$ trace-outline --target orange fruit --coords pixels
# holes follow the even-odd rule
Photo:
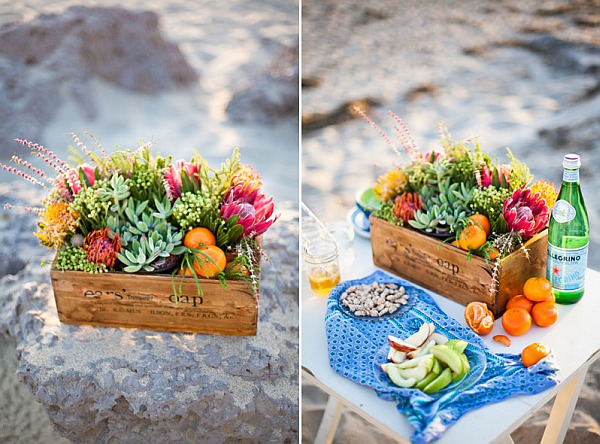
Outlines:
[[[533,307],[534,303],[523,295],[517,295],[510,299],[506,305],[506,309],[514,308],[516,307],[520,307],[526,309],[530,314]]]
[[[541,327],[546,327],[553,324],[557,321],[558,317],[558,311],[554,301],[543,301],[535,304],[532,309],[531,313],[533,320],[535,324]]]
[[[530,329],[532,321],[530,313],[526,309],[519,307],[514,308],[510,308],[506,310],[502,317],[502,324],[507,334],[514,336],[522,335]]]
[[[494,260],[498,258],[500,254],[499,251],[496,247],[492,247],[492,248],[488,250],[489,258],[489,259]]]
[[[550,354],[551,350],[549,347],[542,343],[532,343],[524,348],[521,354],[521,358],[523,363],[525,367],[529,367],[535,364]]]
[[[451,245],[455,246],[456,247],[460,247],[458,246],[458,242],[455,238],[451,243]]]
[[[202,227],[196,227],[187,232],[184,238],[184,246],[188,248],[198,248],[208,246],[212,246],[216,245],[216,240],[214,235],[209,229]]]
[[[179,269],[177,273],[179,275],[192,276],[192,272],[190,268],[188,267],[183,267]]]
[[[202,248],[196,255],[194,263],[194,269],[197,275],[200,276],[209,278],[213,277],[218,273],[224,270],[227,262],[225,253],[218,246],[210,245],[205,248]]]
[[[492,312],[488,308],[486,304],[482,302],[471,302],[466,307],[464,314],[465,320],[468,326],[475,332],[480,335],[485,335],[491,332],[494,324],[494,317]]]
[[[239,272],[243,275],[245,276],[249,276],[250,274],[249,270],[248,269],[245,265],[241,264],[237,264],[233,265],[231,271],[235,272]],[[231,266],[231,262],[227,262],[225,268],[227,268]]]
[[[495,341],[499,342],[506,346],[506,347],[510,347],[511,343],[511,339],[504,335],[496,335],[491,338]]]
[[[479,225],[485,232],[488,237],[491,231],[491,225],[489,220],[485,215],[481,214],[474,214],[468,217],[475,222],[475,225]]]
[[[523,294],[529,299],[534,302],[547,301],[553,298],[552,288],[550,282],[546,278],[540,277],[532,277],[527,280],[524,285],[523,290]]]
[[[478,225],[469,225],[462,230],[459,236],[458,241],[459,247],[464,250],[468,250],[471,249],[475,250],[481,247],[486,241],[487,237],[485,232],[483,228]]]

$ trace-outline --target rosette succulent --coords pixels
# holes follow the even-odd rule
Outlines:
[[[540,193],[534,193],[529,189],[519,188],[513,192],[512,196],[505,200],[503,207],[503,215],[509,230],[518,233],[524,238],[529,238],[545,227],[549,219],[550,211],[544,199],[540,198]]]

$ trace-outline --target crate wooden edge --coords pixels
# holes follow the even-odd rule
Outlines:
[[[411,228],[398,226],[383,219],[370,215],[371,240],[373,253],[373,261],[376,266],[406,279],[463,305],[473,300],[479,300],[486,303],[497,318],[504,312],[506,304],[511,297],[521,292],[522,286],[525,281],[524,269],[519,265],[523,260],[527,260],[521,248],[516,250],[506,257],[501,259],[498,264],[498,278],[500,282],[493,291],[489,293],[489,282],[487,285],[488,291],[486,296],[476,298],[458,297],[451,297],[443,293],[434,281],[428,280],[426,276],[415,276],[404,273],[387,265],[377,253],[379,245],[375,245],[373,233],[379,230],[402,233],[400,237],[409,236],[421,243],[435,249],[443,255],[457,258],[466,263],[467,252],[457,248],[443,241],[426,235]],[[533,271],[526,276],[545,276],[545,267],[548,229],[544,229],[526,241],[523,246],[529,250],[533,248],[534,264],[528,269]],[[472,255],[470,260],[471,270],[482,270],[491,279],[495,261],[487,261],[481,257]],[[481,281],[482,286],[487,283]],[[507,276],[511,278],[508,283]]]
[[[229,335],[240,336],[253,336],[257,335],[258,313],[258,305],[250,285],[245,280],[228,280],[226,289],[221,287],[219,280],[200,278],[200,285],[205,295],[218,300],[224,295],[228,295],[243,299],[243,303],[235,307],[240,322],[231,324],[227,327],[213,323],[207,326],[200,322],[193,323],[185,322],[183,317],[176,322],[167,322],[159,323],[143,318],[135,318],[118,321],[110,320],[99,321],[92,319],[74,319],[65,312],[64,308],[75,304],[78,309],[89,310],[99,309],[102,303],[96,300],[89,301],[82,297],[76,297],[69,295],[67,290],[62,289],[58,283],[62,281],[70,281],[72,285],[82,280],[89,281],[94,279],[119,281],[123,279],[131,283],[140,280],[150,281],[172,288],[172,277],[169,273],[164,275],[154,274],[134,274],[116,271],[96,274],[69,270],[65,271],[59,270],[53,266],[50,271],[51,279],[59,320],[64,323],[125,328],[133,328],[165,331]],[[179,285],[180,279],[183,279],[184,287],[192,288],[197,292],[195,279],[190,276],[175,276],[175,286]],[[128,301],[116,301],[112,300],[104,304],[116,304],[120,307],[129,307],[135,303]],[[150,303],[145,308],[160,306],[155,303]]]

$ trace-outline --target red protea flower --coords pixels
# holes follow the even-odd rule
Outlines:
[[[509,181],[511,170],[511,165],[504,165],[497,166],[493,165],[489,168],[486,164],[481,168],[480,176],[478,176],[478,184],[480,188],[486,188],[492,185],[499,187],[509,188]]]
[[[235,215],[239,215],[238,223],[244,227],[243,235],[255,237],[265,232],[276,220],[278,216],[273,216],[274,206],[272,197],[268,198],[258,189],[255,189],[249,193],[243,182],[240,182],[228,190],[221,207],[220,214],[222,219],[226,220]]]
[[[198,176],[198,165],[182,160],[178,160],[175,165],[172,164],[168,166],[164,176],[164,183],[167,194],[169,198],[172,202],[179,198],[183,192],[190,191],[197,191],[200,187],[200,180]]]
[[[88,233],[83,242],[83,248],[86,252],[88,261],[99,264],[104,264],[108,269],[113,267],[117,256],[116,255],[121,249],[120,235],[117,232],[111,239],[109,228],[105,228],[101,230],[96,230]]]
[[[417,193],[405,192],[400,195],[396,196],[393,208],[392,209],[393,213],[397,218],[402,219],[406,224],[410,220],[414,219],[414,215],[415,211],[422,209],[422,201],[421,196]]]
[[[534,193],[529,189],[519,188],[504,202],[503,211],[504,218],[508,226],[509,230],[519,233],[524,238],[529,238],[542,229],[547,225],[550,215],[550,211],[544,199],[540,197],[540,193]]]

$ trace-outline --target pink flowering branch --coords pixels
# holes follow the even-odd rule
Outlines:
[[[53,184],[53,179],[48,177],[45,172],[19,157],[15,155],[11,156],[11,161],[23,166],[28,170],[37,175],[48,183]]]
[[[99,149],[102,155],[105,160],[108,160],[110,156],[108,154],[104,149],[102,144],[92,133],[88,132],[84,132],[84,134],[91,138]]]
[[[43,187],[45,189],[49,189],[46,185],[34,177],[22,171],[15,167],[10,167],[0,163],[0,168],[3,170],[16,175],[36,185]]]
[[[14,206],[10,204],[6,203],[3,205],[4,210],[11,210],[18,209],[22,210],[26,212],[37,214],[41,214],[45,211],[44,210],[43,208],[27,206]]]
[[[420,149],[410,131],[404,122],[401,118],[391,111],[388,112],[400,126],[395,129],[395,135],[400,141],[405,150],[412,160],[421,160],[423,157]]]
[[[25,139],[20,139],[16,138],[15,141],[37,152],[32,153],[38,157],[43,159],[58,172],[63,172],[70,168],[67,163],[58,158],[56,154],[40,145],[32,142]]]
[[[366,113],[356,106],[354,106],[354,111],[362,118],[383,137],[386,142],[392,149],[397,156],[401,158],[401,154],[396,146],[383,130],[373,121],[366,115]]]

